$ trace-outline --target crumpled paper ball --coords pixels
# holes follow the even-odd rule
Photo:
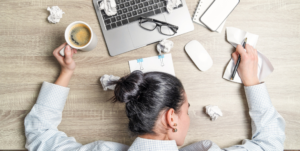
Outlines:
[[[159,53],[160,56],[162,52],[167,53],[171,51],[171,48],[173,48],[174,44],[172,41],[165,39],[161,41],[157,44],[157,50]]]
[[[57,6],[53,6],[50,8],[49,6],[47,9],[50,13],[49,17],[48,15],[48,20],[50,23],[54,23],[55,24],[59,22],[62,17],[62,13],[63,14],[65,13]]]
[[[209,106],[205,106],[206,111],[206,115],[207,113],[210,117],[212,121],[216,120],[217,118],[223,115],[222,112],[218,106],[208,105]]]
[[[166,6],[168,13],[171,13],[174,7],[178,7],[181,3],[182,5],[181,0],[166,0],[167,2],[167,6]]]
[[[109,90],[107,89],[114,90],[116,85],[109,85],[108,86],[109,82],[113,81],[117,81],[121,78],[117,76],[109,75],[106,74],[104,75],[100,78],[100,81],[102,85],[104,91],[105,91]]]
[[[109,16],[116,15],[117,13],[116,5],[117,7],[115,0],[103,0],[100,4],[100,10],[104,10],[104,11],[108,17]]]

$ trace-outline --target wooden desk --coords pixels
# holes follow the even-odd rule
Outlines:
[[[104,74],[110,74],[121,76],[129,73],[128,60],[157,55],[154,44],[114,57],[109,56],[91,0],[40,1],[32,0],[13,1],[1,0],[0,5],[0,125],[0,149],[24,149],[25,140],[23,120],[36,101],[42,81],[54,82],[60,71],[59,65],[52,55],[52,51],[64,42],[64,31],[68,24],[74,21],[80,20],[88,23],[95,32],[99,40],[97,48],[90,52],[80,52],[74,56],[77,65],[76,70],[69,85],[71,89],[63,114],[63,119],[58,128],[69,136],[75,137],[78,142],[85,144],[98,140],[113,141],[130,145],[134,139],[128,135],[127,126],[128,121],[124,111],[124,104],[113,104],[105,101],[112,97],[112,92],[104,92],[99,82],[99,78]],[[190,110],[191,124],[185,143],[187,144],[206,139],[211,140],[222,147],[228,147],[235,144],[240,144],[242,140],[251,137],[250,119],[243,86],[222,79],[222,75],[234,49],[225,39],[225,29],[220,33],[212,32],[195,23],[195,31],[170,39],[175,42],[175,47],[171,51],[177,77],[183,81],[191,106]],[[242,0],[238,6],[226,21],[225,27],[235,27],[260,35],[257,48],[268,57],[274,66],[275,70],[265,81],[273,104],[286,121],[286,134],[285,149],[300,149],[300,70],[300,0],[295,0]],[[195,39],[201,42],[213,59],[214,63],[213,67],[205,72],[200,72],[191,61],[184,51],[185,44]],[[59,24],[50,24],[46,20],[49,14],[46,8],[57,4],[65,13]],[[203,107],[209,104],[217,105],[222,109],[224,116],[213,122],[204,114]],[[191,16],[199,0],[186,0]]]

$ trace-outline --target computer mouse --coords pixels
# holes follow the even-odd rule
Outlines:
[[[213,60],[212,59],[208,53],[202,45],[196,40],[192,40],[185,46],[185,50],[190,58],[191,58],[195,65],[202,71],[206,71],[211,68],[213,64]]]

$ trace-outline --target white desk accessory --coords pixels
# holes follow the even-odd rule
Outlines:
[[[197,40],[194,40],[190,42],[185,46],[185,50],[189,56],[195,64],[201,71],[205,71],[209,69],[213,65],[213,61],[209,54],[208,53],[205,49]]]
[[[207,28],[201,21],[200,23],[200,18],[208,8],[214,1],[215,0],[199,0],[199,2],[194,14],[193,19],[193,21]],[[219,33],[222,31],[222,30],[225,24],[225,20],[220,27],[215,31]]]
[[[239,0],[215,0],[209,7],[205,13],[200,17],[200,22],[201,22],[212,31],[217,31],[218,29],[230,14],[239,3]]]
[[[232,44],[231,45],[235,47],[236,47],[239,43],[240,45],[247,36],[247,43],[255,48],[256,44],[257,44],[258,38],[259,36],[233,27],[228,27],[226,28],[227,38],[228,42]],[[273,72],[274,69],[271,63],[268,59],[268,58],[264,56],[261,52],[257,51],[258,57],[258,70],[257,75],[259,79],[259,80],[261,83],[263,79]],[[233,59],[231,58],[228,64],[224,73],[223,78],[232,82],[242,83],[242,81],[239,76],[240,75],[236,74],[233,80],[230,80],[232,72],[233,72],[235,65]]]
[[[175,76],[175,73],[172,58],[171,54],[165,54],[163,55],[162,55],[151,57],[134,60],[129,61],[130,71],[131,72],[138,70],[142,71],[143,73],[155,71],[168,73],[174,76]]]

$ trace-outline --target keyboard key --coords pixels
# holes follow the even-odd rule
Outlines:
[[[116,4],[120,4],[120,0],[116,0]]]
[[[148,8],[149,11],[153,10],[153,8],[154,7],[150,6]]]
[[[159,3],[158,4],[159,7],[163,7],[163,3],[161,2]]]
[[[148,2],[144,2],[144,6],[148,6],[150,4]]]
[[[134,4],[133,9],[137,10],[135,9],[138,9],[138,7],[139,6],[135,5]]]
[[[127,2],[125,4],[126,7],[130,6],[130,4],[131,3]]]
[[[140,7],[138,8],[142,8],[143,6],[143,4],[141,3],[137,5]]]
[[[147,8],[143,8],[143,12],[147,12],[148,11]]]
[[[127,17],[132,17],[132,14],[131,13],[127,13]]]
[[[155,12],[151,11],[149,12],[135,16],[128,19],[130,23],[131,22],[138,21],[139,20],[141,16],[146,17],[152,16],[155,14],[153,13]]]
[[[137,13],[138,12],[134,11],[133,10],[132,15],[137,15]]]
[[[158,3],[160,1],[158,0],[154,0],[155,3]]]
[[[116,6],[117,10],[119,9],[119,5]]]
[[[155,14],[160,14],[161,12],[161,10],[160,9],[156,9],[155,12]]]
[[[142,12],[142,10],[140,8],[137,12],[139,13],[137,14],[141,14]]]
[[[122,24],[124,25],[128,23],[128,22],[127,18],[126,20],[122,20]]]
[[[119,10],[117,11],[118,15],[122,14],[122,12],[123,11]]]
[[[123,11],[123,13],[127,13],[128,12],[127,8],[124,8]]]
[[[117,26],[121,26],[122,25],[120,21],[116,23]]]
[[[132,11],[134,9],[132,7],[128,7],[128,11]]]
[[[107,30],[111,29],[111,27],[112,26],[108,25],[106,27]]]
[[[178,7],[178,8],[183,6],[181,3]]]
[[[141,0],[141,2],[145,2],[147,0]]]
[[[164,6],[162,9],[161,7],[162,12],[167,12],[167,10]]]
[[[126,0],[121,0],[122,3],[126,2],[124,1]]]
[[[121,20],[121,16],[117,16],[116,18],[117,20]]]
[[[113,22],[116,22],[116,19],[115,18],[111,18],[112,23]]]
[[[120,4],[120,8],[124,8],[126,6],[124,4]]]
[[[130,1],[130,4],[133,5],[136,3],[134,1]]]
[[[149,3],[150,5],[154,4],[153,0],[150,0]]]
[[[113,16],[109,16],[105,15],[103,17],[104,19],[108,19],[112,17]]]
[[[106,19],[108,20],[105,20],[105,24],[108,25],[111,23],[110,19]]]
[[[115,23],[112,23],[111,26],[113,28],[117,27]]]
[[[140,3],[140,0],[136,0],[136,3]]]
[[[124,14],[121,16],[123,20],[124,19],[126,18],[126,14]]]
[[[157,4],[154,4],[153,7],[155,9],[159,8],[158,7]]]

